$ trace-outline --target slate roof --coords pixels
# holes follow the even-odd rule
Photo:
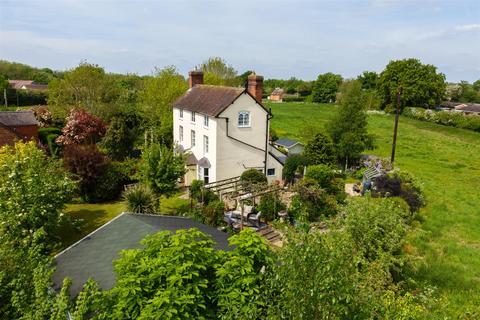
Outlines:
[[[8,127],[39,125],[34,115],[33,111],[0,111],[0,123]]]
[[[273,142],[277,145],[282,146],[286,148],[289,148],[295,145],[300,143],[300,142],[292,140],[285,138],[281,138]]]
[[[245,88],[205,85],[196,85],[179,98],[173,103],[174,107],[205,114],[213,117],[217,116],[237,99],[242,94],[246,91]]]
[[[70,292],[74,297],[81,291],[84,283],[90,278],[96,280],[101,288],[106,290],[112,288],[115,283],[115,275],[112,262],[120,257],[119,252],[124,249],[141,248],[140,242],[146,235],[165,230],[175,231],[182,229],[197,228],[203,232],[210,235],[216,243],[216,249],[229,250],[228,241],[228,234],[206,225],[197,222],[189,218],[169,216],[123,213],[57,255],[54,259],[55,272],[53,275],[54,289],[59,290],[65,277],[71,278],[73,283]]]

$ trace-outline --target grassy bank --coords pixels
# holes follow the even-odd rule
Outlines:
[[[421,286],[426,284],[436,288],[436,304],[431,317],[442,319],[446,316],[452,319],[469,312],[480,314],[480,133],[448,127],[401,117],[399,127],[396,158],[396,166],[410,172],[423,183],[427,204],[426,208],[422,209],[423,222],[420,229],[411,236],[409,250],[418,261],[418,268],[414,274],[414,278]],[[322,129],[337,107],[330,105],[294,103],[270,104],[274,115],[272,126],[280,137],[288,137],[304,141],[316,130]],[[389,115],[371,114],[369,118],[369,128],[376,138],[376,148],[370,153],[385,157],[390,155],[393,124],[393,117]]]

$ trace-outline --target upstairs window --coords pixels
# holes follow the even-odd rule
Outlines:
[[[209,126],[209,117],[205,115],[204,118],[204,126],[207,127]]]
[[[182,142],[183,140],[183,136],[184,138],[183,133],[183,126],[179,126],[179,141]]]
[[[204,149],[204,153],[207,154],[209,151],[209,140],[208,136],[203,136]]]
[[[179,111],[179,117],[182,118],[183,118],[183,109],[182,107]]]
[[[195,112],[192,111],[191,114],[191,121],[194,122],[195,122]]]
[[[246,111],[242,111],[238,113],[238,127],[250,127],[250,112]]]
[[[196,144],[196,140],[195,131],[193,130],[191,130],[191,145],[193,148]]]

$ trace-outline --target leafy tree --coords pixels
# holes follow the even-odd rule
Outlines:
[[[128,127],[126,121],[122,118],[118,117],[114,117],[110,123],[103,138],[101,142],[101,146],[105,149],[107,153],[112,159],[120,161],[123,160],[131,154],[133,150],[134,144],[137,138],[137,133],[135,129]]]
[[[87,201],[95,201],[96,198],[95,189],[97,183],[110,163],[109,159],[97,149],[96,145],[67,145],[64,150],[64,164],[67,169],[78,177],[79,181],[79,190],[82,198]]]
[[[337,157],[345,163],[346,168],[349,162],[354,161],[359,158],[361,153],[365,150],[373,147],[373,137],[367,133],[367,115],[365,111],[365,96],[362,91],[359,81],[351,81],[345,83],[342,87],[342,94],[339,108],[336,114],[330,121],[327,126],[328,131],[331,137],[337,152]]]
[[[236,78],[236,82],[239,86],[246,87],[248,83],[248,76],[252,74],[255,71],[251,70],[248,70],[243,73],[237,76]]]
[[[278,212],[286,209],[286,206],[282,202],[278,194],[275,192],[273,193],[269,193],[261,197],[260,202],[257,209],[262,212],[262,217],[267,221],[274,221],[277,216]]]
[[[55,79],[49,83],[48,98],[48,103],[52,109],[52,113],[58,118],[63,118],[72,107],[85,109],[89,112],[97,116],[108,119],[118,111],[115,104],[119,93],[113,78],[105,73],[104,69],[96,65],[85,62],[81,62],[78,67],[69,71],[65,72],[63,79]]]
[[[234,86],[238,85],[237,72],[231,65],[228,65],[226,61],[219,57],[212,57],[205,61],[201,65],[201,69],[204,73],[204,82],[207,84],[215,85]]]
[[[24,64],[2,60],[0,60],[0,74],[4,75],[8,79],[33,80],[38,83],[43,84],[47,84],[53,79],[58,76],[59,76],[59,72],[54,72],[50,69],[46,68],[41,69],[32,67]]]
[[[367,90],[372,90],[376,88],[378,80],[379,75],[375,72],[369,71],[364,71],[362,74],[357,77],[357,79],[361,84],[362,89]]]
[[[188,86],[184,78],[177,71],[175,67],[171,66],[163,69],[156,69],[154,77],[146,80],[144,89],[138,94],[139,104],[141,114],[146,121],[149,133],[152,141],[158,141],[170,147],[173,143],[173,118],[171,108],[172,103],[187,90]]]
[[[267,179],[264,173],[263,173],[256,169],[252,168],[244,171],[240,177],[240,181],[246,190],[248,190],[252,191],[254,188],[267,184]]]
[[[219,319],[258,319],[265,318],[266,312],[271,304],[267,297],[268,287],[267,270],[271,269],[274,262],[273,257],[265,240],[256,234],[253,230],[247,228],[229,239],[230,245],[235,246],[235,249],[226,253],[222,258],[223,262],[216,271],[215,294]]]
[[[445,75],[441,73],[437,73],[437,67],[427,64],[422,64],[420,60],[411,58],[402,60],[391,61],[382,72],[379,77],[377,86],[382,108],[389,110],[395,109],[397,92],[400,85],[403,89],[402,98],[402,107],[407,106],[421,107],[428,106],[433,106],[440,103],[445,93],[446,86],[445,81]]]
[[[170,194],[175,191],[177,182],[185,173],[185,169],[184,160],[181,155],[174,154],[173,151],[157,143],[152,143],[144,149],[142,156],[142,161],[140,169],[140,174],[145,182],[155,194]]]
[[[308,141],[303,151],[303,155],[307,161],[309,165],[326,164],[334,164],[336,160],[336,152],[333,144],[331,139],[326,135],[322,132],[317,132],[313,138]]]
[[[306,166],[308,162],[306,158],[302,155],[291,155],[286,159],[283,171],[284,178],[287,182],[292,183],[295,177],[295,174],[299,168],[304,167]]]
[[[57,138],[57,142],[64,145],[83,144],[93,144],[99,141],[105,134],[106,126],[100,118],[90,114],[85,109],[72,109],[67,119],[67,122],[64,128],[62,128],[62,135]]]
[[[320,74],[315,82],[314,82],[312,90],[312,102],[327,103],[335,102],[337,93],[340,85],[344,79],[339,75],[328,72],[330,73]]]

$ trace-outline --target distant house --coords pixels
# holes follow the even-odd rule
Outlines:
[[[54,289],[59,290],[65,277],[72,279],[72,285],[70,289],[72,296],[78,295],[86,281],[91,278],[97,282],[102,289],[107,290],[112,288],[115,284],[115,275],[112,262],[120,258],[119,251],[126,249],[142,248],[140,241],[148,235],[161,231],[169,231],[174,232],[181,229],[195,228],[212,237],[216,244],[215,249],[230,250],[228,239],[229,234],[207,225],[202,224],[186,217],[123,213],[55,256],[54,261],[55,270],[53,277]]]
[[[304,145],[301,143],[297,141],[292,140],[285,138],[281,138],[273,142],[274,145],[281,148],[285,149],[287,151],[288,155],[300,154],[302,153],[304,149]]]
[[[187,172],[184,178],[184,184],[188,186],[195,179],[210,183],[239,176],[247,169],[255,169],[264,172],[270,182],[282,179],[283,164],[271,155],[272,147],[269,143],[269,130],[271,115],[270,110],[262,104],[263,84],[263,77],[252,73],[248,78],[248,88],[207,85],[203,85],[203,72],[196,70],[189,73],[189,88],[187,92],[173,103],[173,115],[174,141],[180,151],[191,154],[186,161]]]
[[[8,80],[10,87],[17,90],[27,90],[44,91],[48,89],[48,85],[36,83],[32,80]]]
[[[455,111],[464,113],[465,114],[475,114],[480,115],[480,104],[472,103],[464,103],[466,104],[461,104],[454,107]]]
[[[21,140],[25,141],[34,140],[38,141],[38,123],[32,111],[2,111],[0,114],[0,147],[6,145],[13,145],[16,141]]]
[[[277,88],[268,96],[268,100],[275,102],[283,102],[284,93],[283,89],[279,88]]]

